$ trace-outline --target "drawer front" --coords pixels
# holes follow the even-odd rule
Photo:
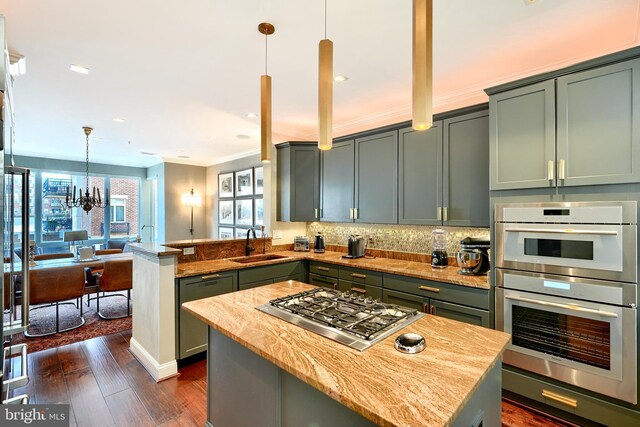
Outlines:
[[[323,287],[331,289],[338,289],[338,279],[330,277],[323,276],[311,273],[309,275],[309,283],[315,286]]]
[[[274,279],[266,279],[258,281],[249,283],[240,284],[239,287],[239,291],[249,289],[274,283]]]
[[[468,287],[440,282],[436,282],[427,280],[410,277],[391,274],[384,274],[384,288],[436,299],[443,301],[455,303],[488,310],[490,305],[489,298],[489,290]]]
[[[179,284],[179,298],[180,304],[185,302],[218,295],[234,291],[235,275],[210,274],[194,278],[180,279]],[[203,281],[202,277],[206,278]]]
[[[383,302],[386,303],[414,309],[421,311],[425,311],[425,308],[428,308],[428,303],[429,299],[421,296],[406,293],[384,289],[383,290]]]
[[[226,280],[231,277],[235,281],[237,277],[237,271],[235,270],[233,271],[228,271],[217,273],[204,274],[202,275],[178,279],[178,283],[180,286],[184,285],[188,285],[196,283],[213,281]]]
[[[443,317],[479,326],[488,327],[490,326],[489,315],[489,311],[459,305],[432,299],[430,301],[430,313],[434,315]]]
[[[280,277],[274,279],[272,283],[275,283],[292,280],[295,281],[299,281],[305,283],[305,278],[303,273],[299,274],[296,274],[288,276]]]
[[[374,286],[382,287],[382,273],[373,271],[340,266],[339,271],[339,278],[342,280],[346,280],[352,282]]]
[[[372,299],[382,300],[382,288],[375,286],[366,285],[343,280],[339,280],[338,285],[340,291],[345,292],[350,292],[359,295],[374,298]]]
[[[294,262],[291,262],[265,266],[243,269],[238,271],[238,281],[241,285],[255,282],[271,278],[290,276],[300,274],[304,274],[304,267],[301,261]]]
[[[324,263],[319,263],[314,261],[310,261],[309,265],[309,269],[310,273],[338,278],[339,276],[339,269],[337,265],[328,264]]]

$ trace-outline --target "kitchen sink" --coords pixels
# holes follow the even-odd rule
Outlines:
[[[270,254],[262,254],[260,255],[256,255],[230,258],[227,260],[234,262],[244,264],[259,262],[275,260],[281,259],[290,258],[290,257],[284,255]]]

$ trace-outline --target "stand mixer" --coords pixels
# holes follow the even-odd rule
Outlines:
[[[490,268],[488,253],[490,246],[490,240],[483,238],[468,237],[460,241],[461,247],[461,251],[457,252],[456,258],[459,266],[461,268],[458,273],[464,275],[485,275]]]

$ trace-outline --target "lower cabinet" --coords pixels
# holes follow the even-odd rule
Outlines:
[[[186,302],[219,295],[231,292],[236,289],[236,283],[237,271],[230,271],[221,273],[185,278],[176,280],[176,295],[177,299],[176,316],[176,353],[179,359],[183,359],[201,352],[206,351],[207,343],[207,327],[205,323],[181,309],[181,305]]]
[[[338,284],[338,279],[332,277],[309,273],[309,279],[308,283],[315,286],[323,287],[336,290],[339,289]]]
[[[367,285],[359,283],[348,281],[340,279],[338,283],[339,289],[340,291],[353,293],[365,297],[370,297],[374,299],[382,299],[382,288],[377,286],[371,285]]]
[[[305,281],[305,269],[303,261],[295,261],[286,263],[270,265],[239,270],[238,275],[238,290],[243,290],[287,280]]]

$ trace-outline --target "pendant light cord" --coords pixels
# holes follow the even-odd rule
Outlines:
[[[89,192],[89,135],[86,135],[86,189],[87,195]]]
[[[324,38],[327,39],[327,0],[324,0]]]
[[[265,32],[265,75],[268,75],[268,32]]]

